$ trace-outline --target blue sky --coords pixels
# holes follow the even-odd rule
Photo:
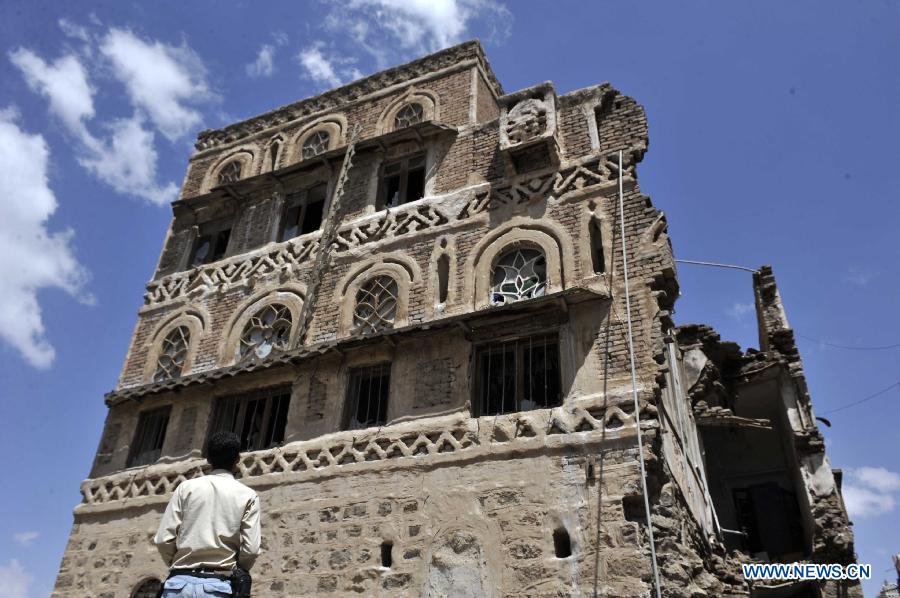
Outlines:
[[[897,257],[900,115],[900,5],[895,2],[508,2],[472,0],[313,2],[7,2],[0,3],[0,416],[7,426],[0,442],[10,487],[0,500],[0,577],[12,580],[12,597],[48,595],[70,528],[80,482],[88,472],[105,414],[102,394],[115,386],[139,307],[171,215],[167,205],[180,185],[197,131],[262,112],[472,36],[482,38],[492,65],[507,92],[552,79],[560,93],[608,80],[647,107],[651,145],[639,172],[642,188],[667,215],[677,257],[755,266],[771,263],[800,343],[815,408],[820,415],[900,382],[897,365],[900,349],[852,350],[831,346],[873,347],[900,343],[896,308],[900,286]],[[834,427],[824,429],[833,466],[844,468],[860,560],[873,564],[877,579],[867,586],[868,595],[888,576],[900,524],[899,387],[870,401],[829,415]],[[677,322],[705,322],[744,346],[756,346],[749,273],[681,265]]]

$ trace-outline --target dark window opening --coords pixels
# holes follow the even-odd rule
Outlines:
[[[286,203],[279,241],[287,240],[297,236],[317,231],[321,227],[324,215],[324,209],[327,196],[327,185],[323,183],[289,196]]]
[[[442,304],[446,302],[448,297],[449,275],[449,256],[446,254],[442,254],[439,258],[437,264],[438,286],[438,302]]]
[[[231,220],[223,220],[206,224],[199,226],[199,233],[195,241],[190,262],[191,268],[217,261],[225,257],[228,247],[231,231]]]
[[[276,142],[271,145],[269,154],[270,164],[270,170],[274,171],[277,167],[278,157],[281,145],[279,142]]]
[[[386,541],[381,544],[381,563],[382,567],[389,568],[392,566],[392,554],[393,542]]]
[[[404,159],[384,164],[382,171],[382,178],[379,202],[379,210],[388,207],[394,207],[424,198],[426,177],[425,168],[425,154],[419,154]]]
[[[739,530],[745,535],[736,537],[742,544],[741,548],[752,555],[767,558],[771,560],[798,559],[803,557],[803,533],[797,501],[793,493],[783,489],[776,483],[771,482],[744,488],[733,489],[732,493]]]
[[[478,416],[492,415],[559,406],[562,400],[559,361],[559,346],[557,334],[526,337],[510,341],[492,343],[478,347],[476,351],[476,396],[473,403],[476,407]]]
[[[133,442],[127,463],[128,467],[152,464],[159,459],[167,428],[171,407],[167,406],[162,408],[144,412],[140,414]]]
[[[278,387],[258,391],[250,394],[219,398],[216,402],[210,434],[219,431],[230,431],[240,435],[242,451],[252,451],[270,448],[283,442],[291,393],[290,387]]]
[[[600,222],[596,219],[592,219],[589,226],[591,249],[591,254],[594,273],[599,274],[605,272],[605,257],[603,245],[603,239]]]
[[[157,598],[160,594],[164,585],[160,580],[153,578],[142,581],[136,588],[131,595],[131,598]]]
[[[568,558],[572,553],[570,536],[565,528],[561,527],[553,531],[553,537],[555,556],[558,558]]]
[[[388,399],[390,383],[390,364],[380,364],[351,370],[348,391],[347,414],[345,418],[344,429],[352,430],[384,425],[386,421]]]
[[[623,512],[624,516],[627,521],[636,522],[640,524],[646,524],[646,510],[643,499],[643,495],[631,495],[623,497],[622,502]]]

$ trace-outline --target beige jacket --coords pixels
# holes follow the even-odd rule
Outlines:
[[[229,570],[234,566],[236,553],[240,546],[240,566],[249,570],[260,553],[261,539],[259,497],[254,491],[238,481],[227,470],[217,469],[205,476],[185,481],[178,486],[167,506],[154,541],[163,559],[171,568],[186,569],[201,568],[219,570]]]

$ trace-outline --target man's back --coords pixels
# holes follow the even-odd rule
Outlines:
[[[229,570],[235,565],[235,556],[240,548],[240,565],[248,570],[260,551],[259,499],[254,491],[237,481],[230,472],[223,469],[215,469],[208,475],[181,483],[170,501],[162,520],[155,541],[163,557],[172,569],[194,569]]]

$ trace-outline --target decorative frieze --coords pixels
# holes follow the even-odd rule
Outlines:
[[[438,459],[447,454],[494,452],[505,450],[525,450],[533,446],[572,442],[580,444],[586,440],[582,434],[603,434],[603,439],[615,440],[622,433],[632,433],[636,428],[630,399],[616,399],[603,404],[537,410],[475,419],[458,415],[406,423],[355,432],[342,432],[267,450],[245,453],[238,466],[239,476],[253,486],[255,477],[262,483],[275,483],[288,474],[302,479],[333,474],[388,462],[404,463],[422,459]],[[127,471],[83,482],[81,489],[85,506],[150,497],[167,497],[182,481],[202,475],[208,465],[197,459],[182,463],[153,465],[137,471]],[[654,406],[645,404],[641,410],[655,411]],[[568,436],[570,440],[551,440]]]

